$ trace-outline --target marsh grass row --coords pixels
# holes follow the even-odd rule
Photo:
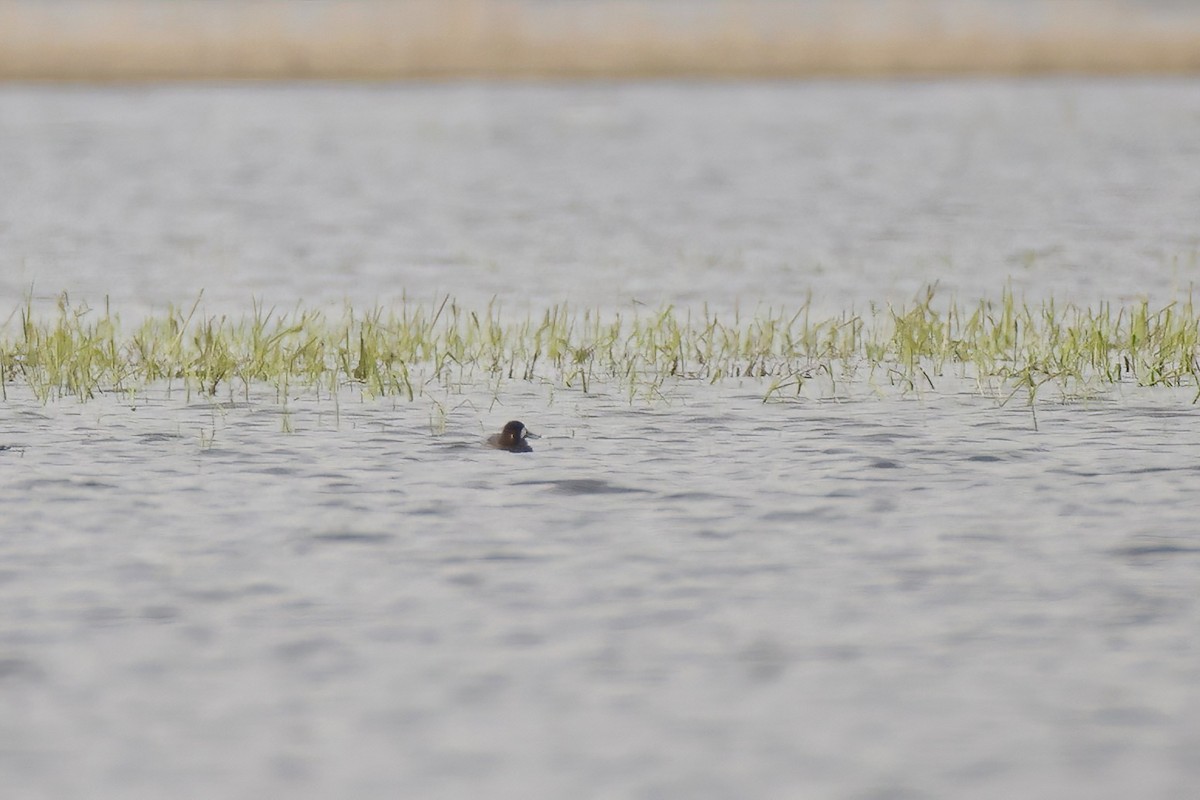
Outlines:
[[[242,317],[203,315],[199,303],[171,308],[126,330],[108,303],[96,308],[61,295],[53,312],[37,314],[28,300],[0,326],[0,388],[23,383],[43,402],[73,397],[81,401],[109,392],[137,393],[153,388],[179,395],[249,400],[251,388],[273,387],[282,403],[294,392],[398,397],[409,400],[486,385],[498,392],[506,381],[537,381],[567,390],[625,392],[631,402],[658,398],[675,381],[748,381],[759,387],[765,402],[801,397],[814,386],[834,397],[861,386],[878,391],[918,392],[937,389],[940,380],[968,381],[981,393],[1005,402],[1017,396],[1033,403],[1048,385],[1057,399],[1086,396],[1123,381],[1143,386],[1197,387],[1200,398],[1200,323],[1191,299],[1157,307],[1142,303],[1082,307],[1046,301],[1030,306],[1007,291],[998,299],[966,304],[941,300],[931,288],[906,306],[872,304],[863,311],[818,318],[807,303],[795,309],[760,308],[750,314],[674,308],[606,313],[560,305],[514,320],[495,302],[482,309],[467,309],[448,297],[432,304],[405,302],[394,308],[345,309],[339,316],[301,307],[285,312],[257,304]]]

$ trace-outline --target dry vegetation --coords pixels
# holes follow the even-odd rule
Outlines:
[[[1053,0],[1015,4],[986,0],[568,0],[255,0],[220,2],[207,0],[0,0],[0,78],[34,80],[277,79],[381,79],[448,76],[565,77],[889,75],[1055,72],[1184,72],[1200,70],[1200,10],[1153,15],[1128,0]]]

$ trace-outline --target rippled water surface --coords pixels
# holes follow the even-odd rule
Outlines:
[[[243,310],[255,296],[280,305],[391,301],[405,294],[425,301],[446,292],[475,305],[496,296],[517,311],[557,302],[623,307],[630,301],[752,306],[764,300],[796,305],[807,296],[834,312],[870,300],[905,299],[931,281],[971,298],[996,294],[1007,280],[1025,292],[1090,303],[1150,293],[1166,300],[1192,285],[1200,245],[1200,81],[1062,80],[1051,81],[713,84],[450,85],[77,89],[1,88],[0,110],[0,298],[68,290],[94,300],[107,296],[128,314],[190,301],[203,289],[210,311]]]
[[[657,399],[515,381],[396,401],[297,391],[285,404],[264,388],[212,399],[162,391],[42,404],[14,383],[0,406],[0,778],[12,798],[926,798],[1192,798],[1200,778],[1200,548],[1195,511],[1200,489],[1195,391],[1117,387],[1086,400],[998,401],[948,379],[917,393],[853,385],[836,399],[763,403],[763,384],[667,382]],[[789,305],[805,298],[838,311],[871,299],[904,298],[933,280],[964,298],[995,295],[1003,284],[1070,302],[1176,296],[1195,279],[1200,201],[1200,92],[1195,81],[1027,83],[498,86],[0,89],[0,295],[14,309],[33,284],[36,305],[61,289],[134,317],[203,294],[205,313],[247,313],[252,295],[283,307],[453,296],[536,311],[546,302]],[[480,442],[512,417],[543,435],[530,455],[490,451]]]
[[[483,449],[474,412],[451,413],[444,435],[431,435],[425,416],[409,403],[292,403],[286,435],[271,403],[217,407],[185,401],[41,405],[9,400],[0,462],[5,533],[0,548],[0,684],[7,710],[0,724],[0,769],[22,797],[300,796],[543,797],[1187,797],[1200,779],[1200,645],[1197,429],[1188,399],[1156,392],[1038,410],[994,406],[971,395],[802,404],[764,404],[750,391],[701,387],[653,409],[598,395],[552,402],[528,389],[504,396],[505,409],[539,409],[527,422],[544,436],[528,456]]]

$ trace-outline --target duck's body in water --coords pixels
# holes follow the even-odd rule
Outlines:
[[[538,438],[535,434],[531,433],[524,424],[515,420],[507,423],[499,434],[494,434],[487,439],[488,446],[512,452],[523,453],[532,452],[533,449],[526,439],[531,438]]]

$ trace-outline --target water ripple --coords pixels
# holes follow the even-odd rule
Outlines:
[[[574,495],[617,494],[634,493],[649,493],[649,490],[633,487],[622,486],[599,479],[588,478],[572,479],[544,480],[518,482],[518,485],[533,485],[548,486],[554,491],[565,494]]]
[[[1125,557],[1139,557],[1163,555],[1189,555],[1200,554],[1200,545],[1179,544],[1172,542],[1162,542],[1160,543],[1149,543],[1130,545],[1113,549],[1113,554]]]
[[[345,531],[316,534],[310,537],[313,541],[329,543],[372,544],[379,544],[390,540],[394,538],[393,534],[387,533],[372,533]]]

